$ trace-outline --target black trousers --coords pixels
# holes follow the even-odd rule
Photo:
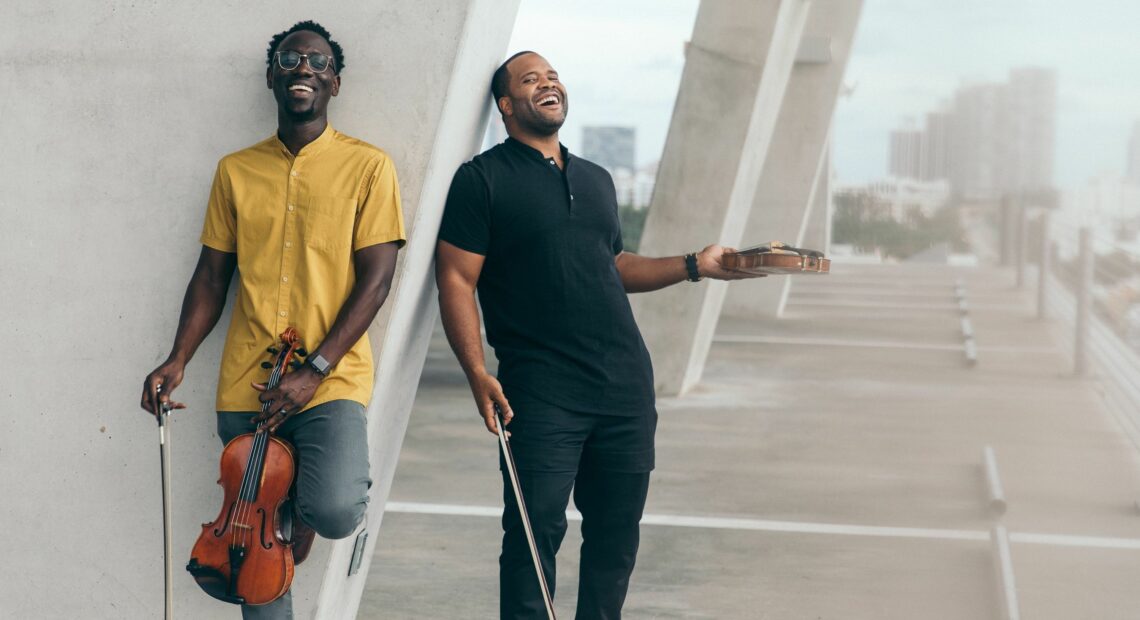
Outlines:
[[[583,519],[577,614],[578,619],[605,620],[620,618],[639,544],[639,528],[654,462],[653,439],[658,415],[652,410],[634,417],[574,413],[517,393],[508,395],[515,417],[507,429],[539,555],[552,595],[556,585],[556,556],[567,529],[566,511],[571,493]],[[506,468],[500,456],[504,487],[503,543],[500,558],[500,615],[502,619],[546,619],[545,607]]]

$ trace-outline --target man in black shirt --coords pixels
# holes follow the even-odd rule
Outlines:
[[[583,517],[581,561],[577,614],[579,618],[619,618],[636,556],[641,518],[654,461],[653,437],[657,421],[650,359],[633,317],[626,293],[649,291],[701,277],[736,279],[750,276],[721,268],[720,258],[726,249],[716,244],[684,257],[648,258],[623,251],[615,189],[610,175],[601,167],[570,154],[557,139],[567,111],[566,89],[545,59],[532,52],[520,52],[502,64],[492,79],[492,93],[510,138],[459,167],[447,200],[437,251],[437,277],[443,322],[449,341],[466,374],[480,414],[493,434],[495,405],[504,412],[542,564],[552,591],[555,583],[555,557],[566,530],[565,512],[571,492]],[[503,549],[500,558],[500,606],[502,618],[542,618],[545,612],[516,504],[504,471]],[[485,369],[475,296],[477,289],[488,341],[499,360],[497,379]]]

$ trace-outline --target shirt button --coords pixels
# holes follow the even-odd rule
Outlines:
[[[298,176],[298,172],[296,170],[292,170],[290,174],[292,177],[296,177]]]
[[[279,311],[279,316],[284,317],[287,315],[286,311],[281,310],[283,311]]]
[[[288,282],[288,278],[287,276],[283,276],[282,278],[282,282]]]
[[[291,248],[292,246],[292,242],[290,241],[286,241],[285,243],[285,247],[287,248]]]
[[[293,204],[289,204],[286,209],[290,212],[294,211],[295,208]]]

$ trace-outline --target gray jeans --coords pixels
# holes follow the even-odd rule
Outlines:
[[[289,419],[277,429],[276,435],[294,445],[296,461],[295,498],[295,513],[323,538],[336,539],[350,537],[363,519],[366,511],[370,485],[365,409],[361,404],[346,400],[336,400],[321,404]],[[217,412],[217,433],[224,444],[237,436],[255,430],[250,422],[253,412]],[[259,606],[242,605],[242,614],[245,619],[292,619],[291,593],[287,593],[274,602]]]

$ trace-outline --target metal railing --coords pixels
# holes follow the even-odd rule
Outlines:
[[[1135,248],[1103,231],[1098,232],[1091,226],[1066,222],[1057,214],[1045,209],[1020,209],[1015,222],[1017,235],[1002,235],[1016,246],[1003,249],[1003,255],[1012,258],[1018,286],[1023,288],[1036,279],[1036,313],[1039,319],[1052,321],[1065,346],[1071,347],[1072,373],[1075,377],[1096,381],[1107,404],[1135,445],[1140,451],[1140,244]]]

